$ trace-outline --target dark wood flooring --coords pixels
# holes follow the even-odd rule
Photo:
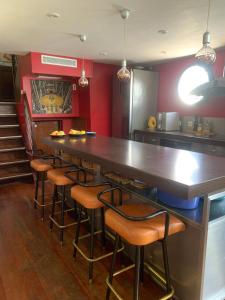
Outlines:
[[[105,298],[105,279],[109,268],[110,258],[105,259],[104,261],[96,263],[94,267],[94,279],[92,284],[88,284],[88,270],[87,263],[78,253],[76,260],[73,259],[72,252],[73,229],[67,230],[65,234],[65,243],[62,248],[59,242],[57,229],[50,233],[48,226],[48,217],[42,222],[38,211],[34,210],[32,201],[34,189],[32,183],[14,183],[0,186],[0,300],[81,300],[92,299],[101,300]],[[116,281],[116,285],[123,296],[125,300],[132,299],[132,291],[133,271],[122,275],[120,280]],[[142,299],[158,299],[162,294],[159,288],[146,277],[146,280],[141,289],[142,293]],[[111,299],[115,299],[112,295]]]

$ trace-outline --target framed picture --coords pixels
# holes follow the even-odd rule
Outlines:
[[[64,80],[44,79],[32,79],[31,82],[32,109],[32,114],[72,114],[72,82]]]

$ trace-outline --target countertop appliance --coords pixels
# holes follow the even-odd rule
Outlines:
[[[164,131],[176,131],[180,130],[180,118],[178,113],[176,112],[159,112],[157,115],[157,130]]]
[[[158,74],[159,73],[147,70],[131,69],[131,78],[129,82],[123,82],[119,81],[115,74],[113,81],[113,88],[112,111],[112,136],[120,138],[131,139],[133,138],[133,129],[139,129],[141,130],[147,128],[148,119],[150,115],[156,115],[157,98],[158,82]]]

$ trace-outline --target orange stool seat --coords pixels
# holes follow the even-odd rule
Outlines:
[[[154,242],[160,240],[164,238],[165,222],[165,215],[160,215],[152,219],[143,221],[134,221],[128,220],[121,216],[117,213],[111,209],[108,209],[105,214],[105,224],[109,227],[128,242],[133,245],[139,246],[143,246]],[[126,204],[117,208],[122,211],[126,214],[130,216],[145,216],[152,213],[156,212],[155,208],[147,204]],[[171,215],[170,218],[168,236],[185,230],[185,226],[182,221]]]
[[[73,184],[73,181],[69,179],[69,178],[65,176],[65,172],[69,171],[68,170],[68,168],[57,168],[59,169],[54,169],[47,172],[47,175],[48,179],[52,181],[55,185],[60,186],[64,186]],[[77,180],[84,181],[85,177],[84,173],[82,172],[74,172],[72,176],[74,180]],[[86,176],[86,180],[89,181],[93,180],[93,178],[94,178],[92,174],[87,174]]]
[[[53,168],[52,167],[46,160],[40,159],[33,159],[35,160],[31,160],[30,164],[31,168],[33,168],[35,171],[40,172],[46,172]]]
[[[97,197],[98,193],[110,187],[106,185],[102,185],[94,187],[87,187],[77,185],[71,188],[71,196],[73,199],[84,207],[88,209],[97,209],[103,207],[104,205],[103,203],[99,201]],[[103,199],[108,202],[111,202],[111,195],[112,194],[108,193],[103,195]],[[118,202],[119,197],[119,193],[117,190],[114,194],[114,202]],[[127,200],[130,196],[126,193],[123,193],[123,200]]]

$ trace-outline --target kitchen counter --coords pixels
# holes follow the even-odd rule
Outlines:
[[[221,135],[215,134],[211,136],[197,136],[193,133],[186,133],[179,131],[170,131],[166,132],[164,131],[160,131],[148,129],[143,129],[145,130],[135,130],[135,133],[145,133],[157,136],[164,138],[172,138],[193,142],[197,142],[207,144],[216,145],[225,147],[225,135]]]
[[[186,230],[182,233],[169,238],[168,244],[171,269],[171,277],[178,299],[187,300],[198,300],[225,299],[225,262],[224,258],[225,248],[224,240],[225,230],[225,158],[193,152],[126,140],[98,136],[94,137],[53,139],[49,137],[44,138],[43,142],[56,150],[61,150],[92,161],[111,171],[119,172],[128,177],[140,179],[183,198],[189,198],[202,194],[201,205],[195,210],[187,211],[171,208],[149,197],[141,196],[139,201],[147,201],[159,209],[167,209],[170,213],[179,217],[186,225]],[[145,252],[145,258],[158,268],[163,271],[162,259],[159,242],[147,248]]]
[[[114,138],[110,138],[102,136],[95,137],[75,138],[52,139],[51,137],[44,138],[44,143],[57,149],[61,149],[72,154],[79,155],[101,165],[106,168],[115,170],[126,176],[143,180],[147,183],[186,199],[206,193],[210,193],[221,188],[225,187],[225,158],[220,157],[210,156],[204,154],[146,144],[128,140]]]

